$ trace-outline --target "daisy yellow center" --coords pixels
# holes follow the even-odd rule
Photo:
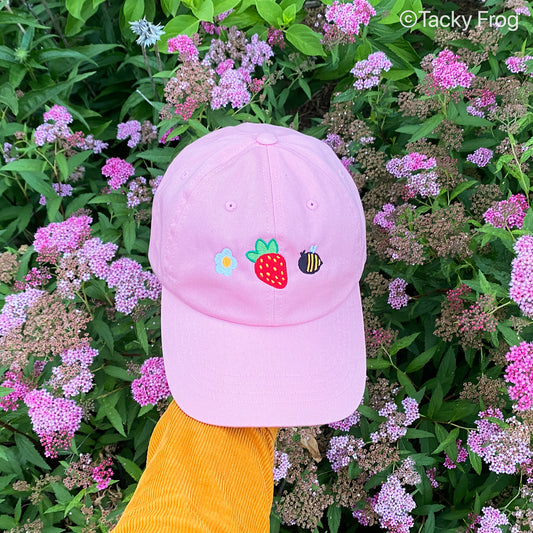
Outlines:
[[[227,256],[222,259],[222,263],[223,267],[228,268],[231,264],[231,259]]]

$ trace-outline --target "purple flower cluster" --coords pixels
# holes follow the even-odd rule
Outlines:
[[[505,380],[512,384],[508,390],[510,398],[518,402],[513,407],[520,411],[525,411],[533,408],[533,383],[532,379],[533,373],[533,344],[524,341],[518,345],[511,346],[505,357],[509,364],[505,371]]]
[[[482,147],[477,149],[474,153],[468,155],[466,160],[475,164],[481,168],[486,166],[490,161],[493,155],[493,151],[487,148]]]
[[[52,223],[45,227],[39,228],[35,234],[34,239],[34,248],[39,254],[38,261],[56,262],[59,257],[62,253],[74,251],[90,235],[90,224],[93,222],[91,217],[83,215],[84,216],[71,217],[64,221],[59,223]]]
[[[137,304],[139,300],[147,298],[153,300],[157,300],[161,292],[161,286],[156,276],[152,273],[143,270],[141,265],[135,261],[129,258],[122,258],[110,264],[108,276],[106,280],[109,288],[116,288],[115,306],[117,310],[126,314],[130,314]]]
[[[108,262],[112,260],[118,248],[116,244],[110,242],[104,243],[97,237],[86,241],[76,254],[79,264],[87,267],[90,272],[99,279],[106,279],[109,273],[109,266]]]
[[[403,307],[407,306],[408,300],[409,298],[405,291],[407,286],[407,282],[400,278],[396,278],[390,282],[388,287],[389,291],[388,302],[390,306],[394,309],[400,309]]]
[[[171,394],[165,373],[164,362],[163,357],[153,357],[146,360],[140,369],[141,377],[133,381],[131,386],[133,398],[139,405],[144,406],[150,404],[155,404],[160,400],[167,398]]]
[[[328,424],[331,428],[344,431],[349,431],[351,427],[357,425],[360,420],[360,413],[356,411],[344,419]]]
[[[505,420],[500,410],[496,408],[489,407],[487,410],[479,413],[480,419],[475,422],[477,430],[470,432],[467,443],[471,450],[482,458],[488,465],[490,470],[496,473],[515,474],[517,470],[517,466],[530,460],[533,456],[533,452],[529,446],[530,438],[528,428],[522,424],[514,417]],[[495,422],[490,421],[489,418],[498,419],[505,423],[506,428],[501,427]]]
[[[517,303],[523,314],[530,318],[533,318],[533,236],[529,235],[524,235],[518,239],[514,245],[514,249],[518,256],[512,262],[512,266],[510,288],[509,294],[511,299]]]
[[[139,121],[135,120],[130,120],[126,122],[118,124],[117,140],[124,140],[129,138],[127,145],[128,147],[133,148],[140,142],[141,138],[141,125]]]
[[[79,428],[83,413],[82,409],[72,400],[61,398],[56,398],[46,391],[35,389],[25,395],[24,400],[29,409],[29,414],[33,428],[39,437],[45,449],[45,456],[53,458],[57,457],[57,450],[68,448],[75,433]]]
[[[134,166],[119,157],[112,157],[107,160],[106,164],[102,167],[101,172],[103,175],[109,178],[108,183],[109,187],[114,190],[118,190],[128,179],[130,177],[134,175],[135,171]]]
[[[476,75],[468,72],[468,67],[466,63],[459,61],[459,57],[455,55],[452,51],[445,49],[440,52],[437,57],[431,61],[432,72],[427,75],[428,81],[434,90],[445,90],[460,87],[468,88]]]
[[[412,152],[401,158],[394,158],[386,163],[386,170],[399,179],[407,178],[406,190],[406,198],[413,198],[418,194],[423,197],[436,196],[440,193],[440,186],[437,181],[437,176],[436,172],[431,170],[436,167],[436,161],[434,157],[429,157],[423,154],[416,152]],[[430,172],[424,172],[430,170]]]
[[[378,85],[379,81],[379,77],[385,70],[385,72],[389,71],[392,65],[391,61],[387,57],[384,52],[379,51],[369,55],[367,59],[357,62],[352,70],[350,71],[356,79],[353,85],[358,90],[368,89]]]
[[[411,425],[420,416],[418,408],[418,402],[414,399],[410,397],[406,397],[402,402],[404,413],[398,412],[398,406],[393,402],[387,402],[378,412],[379,415],[388,419],[380,424],[378,431],[370,434],[370,438],[372,442],[376,443],[382,440],[394,442],[405,435],[407,430],[407,426]]]
[[[436,480],[436,467],[431,467],[433,468],[429,468],[426,472],[426,475],[430,482],[432,488],[438,488],[439,484]]]
[[[55,388],[61,387],[66,398],[90,391],[93,386],[93,375],[88,368],[92,363],[94,358],[98,355],[98,350],[91,348],[87,343],[83,343],[77,347],[67,350],[61,354],[62,365],[53,368],[52,371],[53,376],[48,384]]]
[[[391,219],[391,215],[396,211],[396,207],[389,203],[382,205],[382,210],[376,214],[373,220],[373,224],[381,227],[389,231],[395,228],[395,222]]]
[[[365,0],[355,0],[350,3],[344,3],[334,0],[334,2],[326,8],[325,18],[328,24],[324,24],[324,34],[323,41],[327,43],[342,42],[355,42],[355,36],[359,35],[360,25],[364,26],[368,25],[371,17],[376,15],[376,12],[370,3]]]
[[[496,110],[497,106],[496,101],[496,93],[485,88],[482,90],[480,95],[469,101],[469,104],[466,109],[469,114],[477,117],[485,118],[486,113],[490,113]]]
[[[4,335],[12,329],[23,325],[26,320],[27,312],[44,293],[44,291],[32,288],[28,288],[23,292],[10,294],[5,297],[5,302],[0,315],[0,336]]]
[[[458,452],[456,462],[454,462],[445,452],[445,459],[444,466],[449,469],[455,469],[459,463],[465,462],[468,457],[468,452],[466,448],[461,446],[463,440],[459,439],[456,442]]]
[[[273,478],[275,483],[286,477],[288,471],[291,465],[288,454],[284,452],[281,452],[275,449],[274,454],[274,459]]]
[[[334,471],[337,472],[342,468],[348,466],[352,459],[356,459],[358,451],[364,447],[364,441],[361,439],[357,439],[352,435],[345,435],[341,436],[335,436],[330,439],[328,449],[326,455],[331,464]]]
[[[513,73],[527,73],[527,66],[526,62],[532,60],[533,60],[533,56],[526,55],[524,56],[512,56],[506,59],[505,63],[508,69]],[[528,74],[533,78],[533,71]]]
[[[378,494],[371,499],[373,510],[378,514],[381,527],[395,533],[409,533],[410,529],[414,524],[414,519],[409,513],[415,509],[416,505],[414,500],[411,495],[406,492],[399,479],[394,475],[390,475],[385,483],[383,483]]]
[[[500,201],[496,203],[483,214],[485,222],[497,228],[504,228],[511,229],[515,227],[521,230],[528,208],[527,198],[521,193],[510,196],[508,200]]]
[[[502,529],[497,526],[510,524],[508,520],[504,513],[490,506],[482,507],[482,515],[480,519],[479,526],[477,533],[501,533]]]
[[[73,120],[72,115],[62,106],[54,105],[49,111],[44,113],[43,116],[45,122],[35,129],[35,142],[38,146],[42,146],[46,143],[53,143],[59,138],[66,138],[71,134],[68,126]]]
[[[107,148],[108,144],[96,139],[91,135],[86,136],[81,132],[72,133],[69,128],[68,124],[72,122],[72,115],[62,106],[54,105],[51,109],[43,114],[44,123],[37,127],[34,135],[36,146],[42,146],[46,143],[52,143],[58,141],[61,147],[69,150],[75,147],[84,150],[92,150],[96,154],[101,153],[103,149]]]

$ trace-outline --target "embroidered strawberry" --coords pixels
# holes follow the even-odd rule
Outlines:
[[[267,243],[261,239],[257,239],[255,246],[255,250],[246,253],[246,257],[255,264],[254,269],[257,277],[268,285],[280,289],[284,288],[287,284],[287,270],[285,258],[278,253],[279,249],[276,240],[272,239]]]

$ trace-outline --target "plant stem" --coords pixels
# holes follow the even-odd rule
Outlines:
[[[148,60],[145,46],[141,46],[141,48],[144,61],[146,69],[150,79],[152,85],[156,100],[160,103],[159,95],[158,95],[156,87],[155,82],[151,73],[151,71]]]

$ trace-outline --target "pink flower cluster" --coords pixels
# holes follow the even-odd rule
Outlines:
[[[407,178],[406,191],[405,198],[413,198],[418,194],[423,197],[436,196],[440,193],[440,186],[437,181],[437,175],[435,171],[425,172],[436,167],[436,161],[434,157],[429,157],[423,154],[416,152],[412,152],[401,158],[394,158],[386,163],[387,172],[389,172],[399,179]]]
[[[101,172],[103,175],[109,178],[108,183],[109,187],[114,190],[118,190],[128,179],[130,177],[134,175],[135,171],[134,166],[119,157],[112,157],[107,160],[106,164],[102,167]]]
[[[0,385],[2,387],[14,389],[8,394],[0,398],[0,409],[7,411],[9,410],[14,411],[18,409],[20,402],[30,390],[30,386],[26,381],[21,370],[15,371],[7,371],[4,376],[4,380]]]
[[[526,55],[524,56],[512,56],[506,59],[505,63],[508,69],[513,73],[527,73],[527,66],[526,62],[532,60],[533,60],[533,56]],[[533,71],[528,74],[533,78]]]
[[[325,18],[328,24],[323,25],[324,34],[323,41],[327,43],[330,42],[355,42],[355,36],[359,35],[360,25],[364,26],[368,25],[371,17],[376,15],[376,12],[370,3],[365,0],[355,0],[350,3],[344,3],[334,0],[334,2],[326,8]]]
[[[91,477],[97,484],[98,490],[102,490],[106,489],[109,485],[113,474],[111,467],[113,463],[110,457],[104,459],[101,463],[92,469]]]
[[[91,217],[84,215],[83,216],[71,217],[64,221],[59,223],[52,223],[45,227],[39,228],[35,234],[33,246],[39,255],[38,260],[42,262],[56,262],[62,253],[74,251],[90,234],[90,224],[93,222]]]
[[[126,314],[130,314],[137,304],[139,300],[147,298],[153,300],[157,300],[161,292],[161,286],[159,281],[154,274],[143,270],[141,265],[135,261],[129,258],[122,258],[110,264],[108,276],[106,280],[107,284],[110,288],[116,288],[115,305],[117,310]]]
[[[481,95],[476,97],[468,102],[469,104],[466,109],[469,114],[477,117],[485,118],[486,114],[494,111],[498,107],[496,103],[496,93],[485,88],[481,91]]]
[[[388,59],[384,52],[379,51],[369,55],[367,59],[357,62],[352,70],[350,71],[356,79],[353,85],[358,90],[368,89],[377,86],[379,83],[379,76],[384,72],[389,71],[392,65],[391,61]]]
[[[444,49],[431,61],[432,71],[427,76],[427,80],[434,90],[439,91],[461,87],[468,88],[476,75],[468,72],[468,68],[467,64],[460,61],[458,56],[448,49]]]
[[[529,206],[528,205],[526,197],[522,194],[516,194],[509,197],[509,199],[497,202],[483,214],[485,222],[497,228],[504,228],[511,229],[515,227],[521,229]]]
[[[199,52],[195,43],[192,38],[187,35],[183,34],[170,39],[167,41],[168,49],[168,53],[178,52],[181,61],[194,61],[198,60],[199,56]]]
[[[95,237],[86,241],[76,254],[79,265],[86,266],[93,275],[100,279],[106,279],[109,273],[109,266],[108,262],[113,258],[118,248],[116,244],[109,242],[103,243],[99,238]]]
[[[505,371],[505,380],[512,384],[508,390],[509,395],[511,399],[517,401],[513,408],[522,411],[533,409],[533,344],[524,341],[518,345],[512,346],[505,356],[509,364]]]
[[[283,31],[281,29],[277,29],[273,27],[269,27],[267,35],[267,43],[272,47],[278,44],[281,51],[286,45]]]
[[[388,289],[389,289],[388,303],[394,309],[400,309],[403,307],[407,306],[408,300],[409,298],[405,291],[407,286],[407,282],[400,278],[395,278],[394,280],[390,281]]]
[[[378,515],[381,528],[386,529],[390,532],[399,533],[409,533],[411,528],[414,524],[414,519],[409,513],[415,509],[416,505],[414,500],[411,495],[407,493],[397,476],[393,474],[388,476],[387,481],[383,483],[379,491],[374,497],[370,499],[373,509]]]
[[[56,398],[46,391],[35,389],[25,395],[24,400],[29,409],[29,414],[33,428],[39,437],[45,449],[45,456],[53,458],[57,457],[57,450],[68,448],[75,433],[79,428],[83,414],[82,409],[72,400],[61,398]]]
[[[418,402],[414,398],[406,397],[402,402],[405,413],[399,412],[396,403],[392,402],[386,403],[384,407],[378,411],[379,415],[388,419],[385,422],[381,423],[378,431],[370,434],[371,441],[375,443],[381,440],[385,440],[393,442],[406,435],[407,427],[419,418]]]
[[[331,428],[344,431],[349,431],[351,427],[357,425],[360,420],[360,415],[358,411],[356,411],[344,419],[328,424]]]
[[[530,447],[530,435],[528,429],[513,417],[505,420],[501,411],[496,408],[489,407],[487,410],[479,413],[479,419],[475,423],[478,429],[470,432],[467,441],[468,446],[488,464],[490,470],[496,473],[515,474],[517,470],[517,466],[530,460],[533,456],[533,452]],[[501,427],[495,422],[490,421],[489,418],[498,419],[505,423],[506,428]]]
[[[485,167],[490,161],[493,155],[493,151],[487,148],[480,147],[473,153],[467,156],[466,160],[475,164],[479,167]]]
[[[465,462],[468,457],[468,452],[466,448],[461,446],[463,440],[459,439],[456,442],[458,452],[456,462],[454,462],[445,452],[445,458],[444,467],[451,469],[455,469],[459,463]]]
[[[284,452],[281,452],[275,449],[274,454],[274,459],[273,478],[275,483],[286,477],[288,471],[291,465],[288,454]]]
[[[27,312],[44,293],[44,291],[32,288],[28,288],[23,292],[10,294],[5,297],[5,301],[0,314],[0,336],[4,335],[12,329],[23,325],[26,320]]]
[[[144,406],[150,404],[155,404],[160,400],[164,399],[171,395],[165,373],[164,362],[163,357],[153,357],[146,360],[140,369],[141,377],[133,381],[131,386],[133,398],[139,405]]]
[[[331,464],[334,471],[337,472],[342,468],[348,466],[352,460],[357,458],[358,451],[363,448],[365,443],[362,439],[357,439],[352,435],[344,435],[331,437],[326,455]]]
[[[524,235],[517,240],[513,248],[518,255],[512,262],[512,266],[510,288],[509,294],[511,299],[517,303],[522,313],[528,317],[533,319],[533,236],[529,235]]]
[[[395,222],[391,219],[391,215],[396,211],[396,207],[392,204],[388,203],[383,205],[382,210],[376,214],[373,220],[373,224],[381,227],[389,231],[395,229]]]

